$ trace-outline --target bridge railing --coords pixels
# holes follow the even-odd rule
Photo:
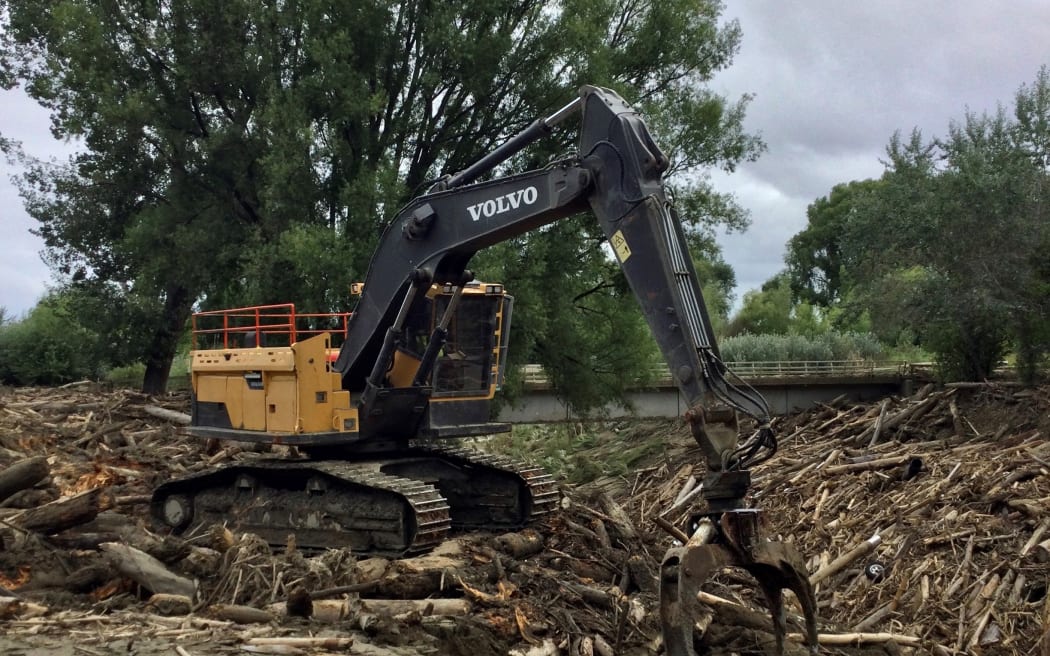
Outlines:
[[[750,362],[726,362],[728,369],[741,378],[758,378],[839,377],[905,376],[910,372],[911,364],[904,361],[884,361],[850,360],[830,361],[772,361]],[[525,384],[542,385],[549,381],[541,365],[524,365]],[[650,372],[650,377],[654,384],[672,383],[670,373],[665,365],[658,364],[653,366]]]
[[[906,373],[909,363],[901,361],[839,360],[837,361],[779,361],[757,362],[726,362],[727,367],[733,372],[742,377],[758,377],[857,376],[896,375]]]

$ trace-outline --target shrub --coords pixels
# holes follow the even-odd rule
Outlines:
[[[830,331],[814,336],[806,336],[795,334],[780,335],[747,333],[722,340],[720,349],[723,360],[729,362],[812,361],[874,359],[883,355],[883,346],[872,333],[862,333]]]
[[[59,309],[49,304],[43,303],[35,307],[25,319],[0,326],[0,381],[6,384],[19,385],[54,385],[97,376],[101,368],[97,360],[98,337],[70,319]]]

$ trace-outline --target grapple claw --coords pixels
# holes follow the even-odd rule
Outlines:
[[[697,596],[706,580],[722,567],[738,567],[747,571],[756,579],[766,599],[771,613],[777,652],[782,655],[786,633],[786,614],[783,601],[783,589],[792,589],[802,606],[805,623],[807,645],[812,653],[817,653],[816,599],[801,556],[793,545],[766,540],[759,535],[759,512],[751,509],[722,512],[717,525],[708,518],[701,521],[698,529],[684,546],[668,550],[662,563],[660,584],[662,629],[667,656],[696,656],[693,646],[693,627],[701,609]]]
[[[732,564],[733,554],[720,545],[707,544],[680,547],[669,549],[663,560],[661,569],[660,592],[661,602],[660,607],[661,621],[666,653],[670,656],[695,656],[693,645],[693,628],[701,610],[701,605],[697,598],[703,584],[718,569]]]

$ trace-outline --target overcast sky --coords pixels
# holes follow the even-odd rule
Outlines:
[[[1009,106],[1019,85],[1032,83],[1041,64],[1050,64],[1050,0],[1013,0],[996,4],[985,0],[868,0],[864,2],[753,0],[730,3],[723,16],[738,19],[743,31],[743,46],[732,67],[715,78],[712,88],[731,97],[754,93],[746,121],[747,129],[761,134],[770,148],[757,163],[743,165],[734,174],[712,173],[717,189],[733,192],[751,213],[753,224],[749,232],[724,236],[721,240],[727,261],[736,269],[739,298],[782,269],[785,241],[805,226],[805,208],[840,182],[880,176],[883,150],[893,132],[918,127],[928,136],[945,134],[949,120],[961,118],[965,111],[994,111],[998,102]],[[38,255],[43,244],[28,232],[32,225],[9,178],[16,170],[0,161],[0,305],[17,316],[30,308],[44,292],[50,274]],[[22,141],[26,151],[37,158],[64,157],[71,147],[51,139],[47,114],[19,92],[1,92],[0,135]]]

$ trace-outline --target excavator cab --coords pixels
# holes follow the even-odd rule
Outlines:
[[[513,297],[505,293],[502,285],[472,282],[466,284],[462,297],[453,309],[444,342],[439,348],[433,367],[431,382],[433,400],[443,399],[447,402],[465,398],[481,397],[489,400],[502,385],[509,341],[509,326]],[[454,289],[449,285],[434,285],[425,298],[410,310],[404,329],[404,340],[398,347],[387,379],[393,388],[410,386],[426,354],[435,329],[453,301]]]

